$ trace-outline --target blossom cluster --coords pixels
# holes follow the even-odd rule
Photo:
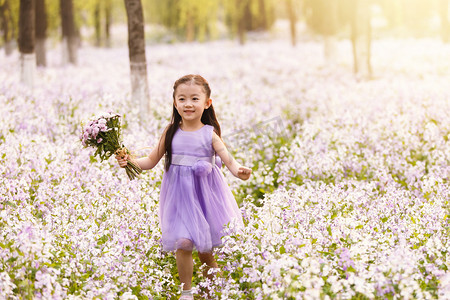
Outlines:
[[[107,121],[106,118],[102,117],[101,118],[94,120],[90,121],[87,125],[83,130],[82,134],[80,135],[80,139],[83,145],[83,146],[87,146],[89,142],[97,144],[99,144],[104,140],[100,137],[97,138],[99,132],[107,132],[108,130],[107,126],[106,125]]]
[[[158,195],[164,168],[162,162],[136,180],[128,181],[114,161],[99,162],[80,142],[79,124],[97,112],[113,109],[123,116],[124,142],[134,149],[155,147],[169,120],[172,109],[171,88],[175,79],[194,71],[207,78],[212,88],[213,104],[220,122],[225,143],[239,162],[253,168],[252,178],[244,182],[234,178],[224,169],[228,181],[240,204],[245,224],[243,228],[230,224],[224,246],[214,252],[220,268],[214,281],[203,278],[199,261],[195,256],[194,286],[200,299],[205,287],[210,287],[214,299],[251,299],[446,298],[450,293],[450,189],[448,184],[450,123],[447,115],[450,110],[450,63],[447,46],[436,40],[399,41],[375,40],[372,60],[375,76],[372,80],[359,80],[353,76],[350,44],[339,42],[341,54],[335,64],[326,64],[321,56],[321,43],[310,41],[295,47],[276,41],[254,41],[242,46],[223,41],[202,44],[154,45],[148,59],[152,110],[149,120],[137,121],[138,112],[127,94],[128,58],[125,48],[107,49],[81,48],[79,66],[61,67],[51,54],[48,68],[37,70],[39,76],[33,91],[24,88],[15,74],[18,52],[11,57],[0,56],[0,175],[0,295],[5,298],[68,299],[169,299],[179,295],[179,284],[174,254],[161,251]],[[108,115],[98,117],[80,137],[92,136],[98,144]],[[185,53],[198,53],[195,58],[185,60]]]
[[[91,121],[84,127],[80,136],[81,143],[85,147],[90,146],[96,149],[94,156],[98,155],[102,161],[108,159],[112,154],[120,155],[131,154],[122,144],[120,120],[120,115],[109,112]],[[130,180],[137,178],[142,171],[138,164],[128,158],[128,163],[125,167],[126,172]]]
[[[120,114],[115,114],[107,113],[107,115],[103,115],[88,122],[88,124],[82,128],[82,131],[80,137],[81,142],[84,147],[91,146],[96,148],[97,150],[95,154],[98,154],[102,160],[109,158],[115,151],[121,147],[120,122]]]
[[[250,289],[254,295],[263,295],[271,299],[340,298],[364,297],[369,298],[387,298],[399,296],[406,298],[431,298],[442,297],[448,294],[450,287],[447,282],[450,239],[448,232],[448,199],[438,195],[431,196],[430,202],[416,197],[411,192],[403,191],[390,182],[383,194],[379,193],[374,182],[354,181],[341,182],[337,185],[314,181],[309,181],[288,191],[280,189],[264,198],[264,205],[259,207],[247,202],[243,205],[246,222],[246,228],[229,230],[233,233],[227,239],[227,247],[220,249],[219,262],[224,270],[226,281],[218,280],[212,284],[217,290],[227,290],[227,297],[244,299]],[[449,195],[449,188],[441,185],[445,195]]]

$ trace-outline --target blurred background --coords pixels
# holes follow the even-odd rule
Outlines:
[[[142,5],[147,34],[146,39],[149,43],[160,42],[169,43],[185,41],[204,41],[217,39],[238,37],[240,42],[245,43],[246,38],[251,38],[251,34],[256,32],[283,38],[286,31],[292,30],[292,43],[306,35],[336,36],[341,39],[350,37],[351,25],[359,15],[365,19],[370,18],[370,24],[374,38],[387,36],[408,37],[441,36],[444,42],[449,42],[449,0],[277,0],[168,0],[164,1],[152,0],[143,0]],[[113,46],[114,42],[122,42],[111,38],[122,34],[120,26],[126,24],[126,14],[124,0],[35,0],[37,37],[43,35],[54,41],[61,37],[61,14],[73,14],[75,30],[83,42],[90,43],[100,46]],[[19,32],[19,12],[20,0],[0,0],[1,38],[0,45],[5,47],[17,40]]]
[[[438,59],[429,50],[438,47],[443,54],[440,62],[446,64],[450,37],[449,0],[243,0],[35,0],[0,0],[0,45],[6,58],[15,52],[20,55],[19,64],[13,71],[19,70],[21,82],[30,87],[34,86],[36,75],[36,67],[43,68],[47,67],[47,56],[54,56],[55,51],[61,52],[60,66],[78,65],[78,51],[83,48],[96,49],[119,49],[128,47],[130,68],[131,96],[134,103],[138,103],[143,117],[150,112],[146,53],[156,45],[165,45],[178,52],[185,46],[202,45],[217,41],[223,44],[219,48],[224,50],[230,48],[223,43],[237,47],[261,42],[259,50],[268,46],[263,43],[273,43],[298,51],[312,42],[316,45],[304,58],[320,57],[326,69],[341,64],[340,57],[348,56],[348,69],[353,71],[357,79],[373,79],[377,77],[372,66],[379,70],[381,64],[376,52],[399,52],[397,48],[403,48],[395,60],[401,60],[413,41],[415,47],[426,47],[427,57],[423,60]],[[396,41],[395,45],[384,46],[377,41]],[[215,55],[212,60],[216,66],[221,56]],[[284,54],[278,51],[268,58]],[[415,67],[418,63],[417,58],[413,58]],[[6,62],[0,62],[7,70]],[[85,59],[87,54],[79,54]]]
[[[122,46],[126,43],[127,20],[126,3],[136,6],[141,6],[145,28],[145,40],[147,44],[158,43],[203,42],[220,39],[236,39],[241,45],[252,39],[284,39],[294,46],[306,39],[323,39],[326,56],[332,57],[335,40],[351,39],[354,47],[358,47],[358,39],[367,48],[363,52],[370,50],[370,40],[387,37],[409,38],[437,37],[447,43],[450,37],[449,22],[449,0],[273,0],[145,0],[141,1],[101,0],[0,0],[0,45],[8,55],[17,47],[20,34],[20,6],[33,5],[36,54],[38,58],[38,64],[45,65],[44,53],[46,47],[51,47],[60,42],[64,36],[76,37],[78,48],[88,44],[100,47]]]
[[[372,57],[377,48],[372,46],[374,40],[397,40],[406,42],[417,39],[438,41],[446,50],[450,39],[449,0],[251,0],[105,0],[0,0],[0,46],[7,58],[18,48],[20,55],[20,81],[32,87],[35,79],[35,67],[46,67],[48,51],[58,48],[62,49],[61,65],[77,65],[79,49],[83,47],[102,49],[128,47],[129,53],[132,98],[141,104],[141,110],[145,112],[148,98],[146,46],[158,45],[202,44],[213,41],[234,41],[234,47],[256,41],[269,41],[299,49],[309,41],[322,46],[316,55],[322,56],[327,67],[337,63],[342,53],[338,48],[344,40],[349,46],[344,50],[347,55],[351,56],[353,72],[360,78],[373,79]]]

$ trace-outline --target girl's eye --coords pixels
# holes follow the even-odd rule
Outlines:
[[[184,98],[180,98],[177,100],[181,101],[184,101]]]
[[[196,97],[193,98],[194,101],[198,101],[200,99]]]

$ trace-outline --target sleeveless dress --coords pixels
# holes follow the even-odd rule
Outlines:
[[[173,136],[172,145],[172,162],[168,171],[164,172],[160,195],[160,224],[162,232],[163,251],[169,251],[178,249],[191,250],[193,245],[200,252],[211,252],[213,247],[222,246],[223,227],[234,219],[242,225],[242,216],[232,193],[219,167],[215,162],[215,153],[212,146],[213,126],[206,125],[195,131],[184,131],[179,128]]]

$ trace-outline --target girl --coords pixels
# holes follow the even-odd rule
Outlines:
[[[143,170],[152,169],[165,154],[165,172],[162,182],[160,196],[160,224],[162,232],[162,244],[165,251],[175,250],[177,266],[179,276],[183,289],[181,299],[188,300],[193,298],[191,283],[193,272],[192,252],[195,246],[202,264],[208,265],[203,276],[211,278],[207,273],[209,268],[218,268],[217,264],[212,253],[212,249],[221,245],[222,227],[235,218],[241,224],[242,218],[236,202],[220,170],[220,162],[216,165],[216,154],[235,177],[246,180],[250,177],[252,170],[237,163],[228,152],[221,138],[221,130],[212,105],[211,92],[208,82],[199,75],[186,75],[177,80],[173,87],[173,112],[171,122],[167,127],[159,141],[158,145],[147,157],[134,160]],[[121,157],[116,156],[120,166],[126,167],[128,156]]]

